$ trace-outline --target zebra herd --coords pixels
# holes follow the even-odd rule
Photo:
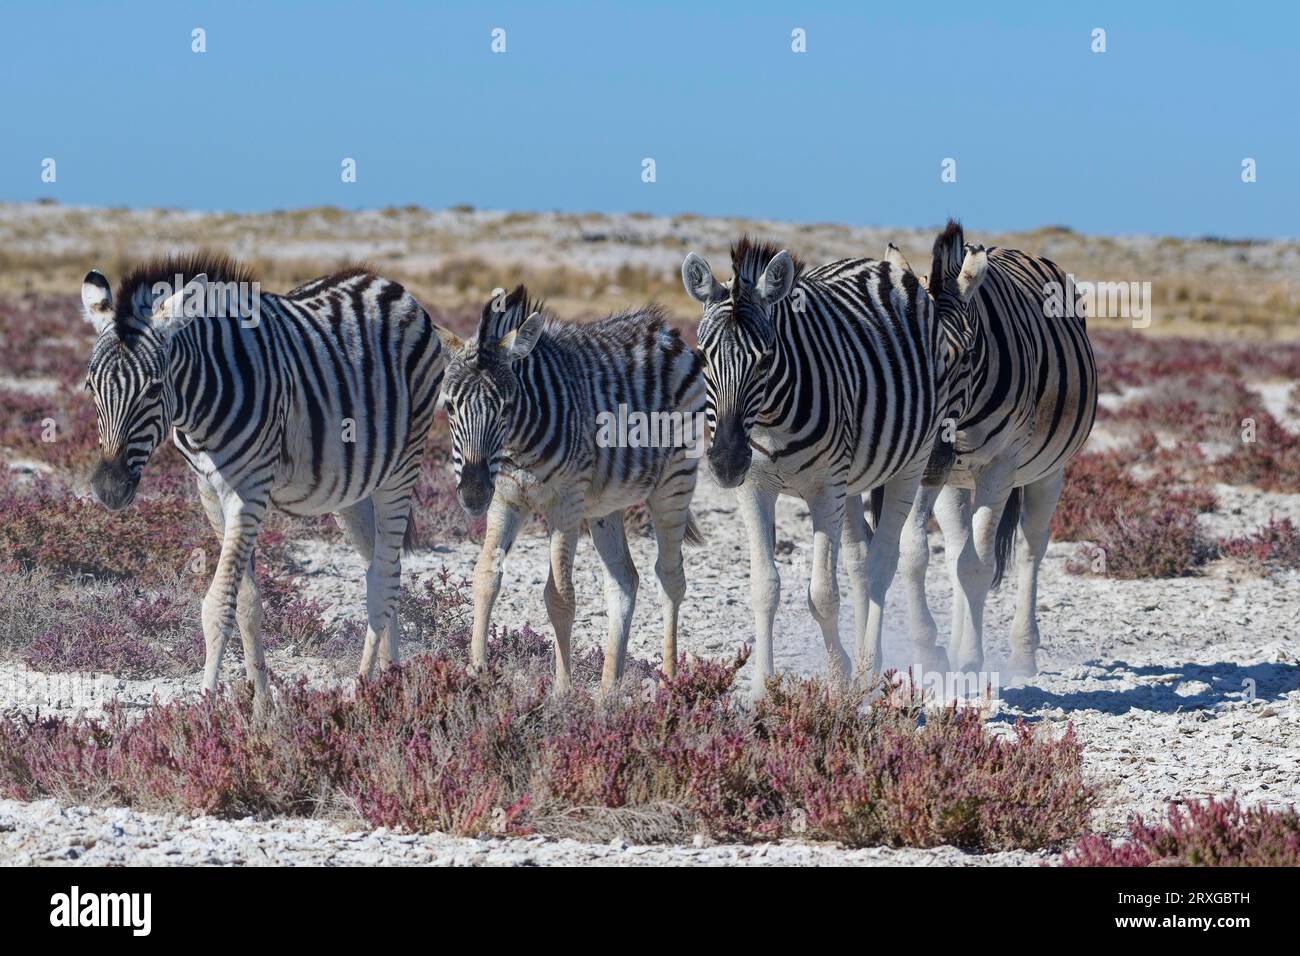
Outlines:
[[[546,518],[551,560],[544,601],[555,633],[557,692],[570,684],[570,640],[575,611],[572,563],[584,523],[604,567],[609,631],[601,689],[621,678],[639,581],[624,531],[624,511],[643,502],[653,520],[664,623],[663,671],[675,673],[679,611],[686,592],[682,544],[703,542],[690,511],[699,453],[685,444],[599,441],[595,422],[617,409],[706,418],[712,436],[707,456],[717,484],[734,489],[749,539],[756,646],[755,695],[773,673],[773,627],[780,586],[775,559],[775,504],[781,493],[805,500],[814,525],[808,607],[823,632],[831,679],[840,684],[880,670],[885,596],[900,567],[908,599],[914,666],[927,674],[950,667],[924,596],[931,512],[939,521],[954,585],[950,663],[963,672],[982,667],[983,606],[1018,540],[1019,580],[1010,669],[1035,673],[1037,578],[1066,463],[1086,441],[1096,412],[1096,371],[1080,308],[1058,318],[1044,306],[1047,284],[1065,279],[1053,262],[1018,251],[969,245],[953,221],[934,242],[930,276],[920,278],[892,244],[883,259],[842,259],[812,269],[777,247],[742,239],[732,247],[732,277],[725,285],[694,252],[681,266],[685,289],[704,309],[693,350],[652,306],[581,325],[543,314],[521,287],[488,301],[468,342],[440,327],[402,286],[359,268],[320,278],[283,295],[260,294],[252,314],[242,291],[253,276],[224,256],[167,257],[136,268],[112,295],[106,278],[92,271],[82,285],[83,312],[97,331],[86,380],[96,405],[102,455],[90,483],[97,500],[115,510],[132,502],[144,464],[169,431],[191,469],[222,552],[201,613],[206,649],[203,689],[216,691],[225,642],[237,625],[256,700],[268,700],[253,552],[259,528],[271,505],[296,516],[332,513],[367,567],[367,632],[360,673],[397,662],[399,571],[423,449],[440,400],[448,417],[458,501],[469,514],[487,516],[483,546],[474,570],[470,668],[484,667],[491,613],[516,534],[531,511]],[[854,655],[839,643],[837,569],[842,554],[855,608]]]

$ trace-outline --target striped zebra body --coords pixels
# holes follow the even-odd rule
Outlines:
[[[203,687],[215,691],[226,639],[237,621],[244,641],[246,668],[260,698],[267,690],[259,630],[260,602],[252,570],[258,528],[272,504],[295,516],[333,513],[367,564],[369,630],[362,659],[362,673],[396,660],[395,602],[400,576],[400,549],[409,527],[410,502],[445,363],[440,340],[427,314],[400,285],[359,269],[319,279],[286,295],[246,294],[255,281],[247,271],[222,257],[198,256],[163,260],[137,269],[121,283],[115,301],[103,276],[93,271],[83,284],[83,306],[97,333],[86,382],[96,398],[102,457],[91,483],[98,499],[112,509],[131,502],[144,464],[168,432],[196,475],[201,501],[223,548],[202,608],[207,652]]]
[[[940,522],[955,580],[952,636],[948,647],[960,672],[978,672],[983,666],[983,610],[988,590],[1000,581],[1017,528],[1020,579],[1009,669],[1014,674],[1036,673],[1035,653],[1039,640],[1035,611],[1037,578],[1067,461],[1085,445],[1096,413],[1096,368],[1080,307],[1055,317],[1047,302],[1069,289],[1065,274],[1051,261],[1015,250],[966,245],[961,227],[952,221],[935,242],[929,286],[950,342],[959,343],[966,355],[951,389],[959,396],[948,448],[936,447],[934,473],[920,493],[902,545],[918,667],[947,670],[949,656],[936,646],[937,632],[924,597],[924,577],[928,554],[924,528],[932,510]]]
[[[698,337],[708,388],[708,415],[713,437],[708,459],[719,485],[735,488],[750,538],[752,591],[757,633],[755,695],[761,695],[772,672],[772,623],[779,600],[779,582],[774,559],[774,510],[778,494],[796,495],[808,503],[814,528],[809,606],[823,633],[833,680],[848,680],[852,666],[839,641],[837,567],[842,539],[856,611],[856,668],[865,672],[879,669],[884,600],[896,566],[898,536],[933,445],[941,407],[937,383],[942,374],[940,331],[931,300],[916,276],[899,260],[844,259],[807,271],[787,253],[742,239],[732,250],[733,280],[722,286],[704,260],[691,253],[682,266],[687,292],[705,306]],[[874,534],[867,529],[860,495],[872,490],[877,519]]]
[[[451,427],[458,499],[470,514],[488,514],[484,544],[474,575],[475,618],[471,649],[472,666],[484,666],[491,611],[501,586],[503,563],[524,520],[535,511],[544,515],[550,536],[551,570],[545,597],[556,637],[556,689],[562,692],[570,683],[570,639],[575,606],[571,576],[574,551],[585,521],[605,569],[610,628],[601,686],[607,689],[621,678],[638,582],[624,532],[624,510],[644,501],[653,519],[658,551],[656,569],[663,592],[665,672],[675,673],[677,616],[685,588],[681,549],[683,540],[699,540],[689,510],[703,437],[696,421],[703,409],[704,388],[698,359],[653,307],[582,325],[546,319],[530,305],[525,289],[521,288],[484,306],[477,334],[468,344],[444,332],[450,363],[442,391]],[[617,424],[636,412],[681,425],[632,442]]]

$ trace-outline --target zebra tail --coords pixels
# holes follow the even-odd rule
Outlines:
[[[1011,555],[1011,547],[1019,519],[1022,491],[1021,487],[1013,487],[1008,498],[997,529],[995,541],[995,570],[991,587],[995,588],[999,586]]]
[[[869,530],[870,534],[868,540],[874,536],[875,529],[879,527],[880,518],[883,507],[885,489],[882,485],[871,490],[869,506],[870,514]]]
[[[416,546],[416,534],[414,508],[408,515],[406,527],[402,544],[402,550],[403,556],[409,557],[415,553]]]
[[[693,547],[700,547],[704,545],[705,541],[705,537],[698,525],[693,515],[688,510],[687,517],[687,521],[684,538],[684,543]]]

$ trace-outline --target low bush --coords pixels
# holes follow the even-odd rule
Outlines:
[[[1170,805],[1164,824],[1148,825],[1139,815],[1129,824],[1127,840],[1117,843],[1097,834],[1086,835],[1064,856],[1063,866],[1141,867],[1154,866],[1300,866],[1300,816],[1294,807],[1278,811],[1261,808],[1245,809],[1234,797]]]
[[[1300,567],[1300,529],[1288,518],[1276,520],[1270,516],[1269,523],[1247,536],[1219,539],[1218,548],[1221,555],[1239,560],[1253,573],[1264,574],[1277,570],[1285,570]]]
[[[468,675],[462,658],[425,654],[350,691],[279,683],[270,713],[256,717],[246,688],[150,708],[138,722],[115,710],[105,720],[23,719],[0,720],[0,793],[21,800],[41,797],[224,816],[308,814],[345,807],[371,825],[466,834],[544,832],[603,836],[634,831],[640,839],[678,840],[697,832],[740,841],[795,836],[861,845],[929,846],[951,844],[974,850],[1048,847],[1079,834],[1097,798],[1081,777],[1081,748],[1070,730],[1060,737],[1021,724],[1009,740],[991,735],[974,710],[950,709],[919,719],[915,708],[895,705],[887,692],[855,697],[833,695],[818,681],[774,679],[770,698],[750,712],[732,694],[732,683],[745,655],[729,662],[684,662],[676,679],[626,687],[600,701],[580,686],[559,702],[552,697],[548,672],[520,659],[496,637],[487,674]]]

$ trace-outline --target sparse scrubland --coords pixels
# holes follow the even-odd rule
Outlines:
[[[1043,717],[1059,707],[1089,709],[1120,645],[1097,633],[1092,656],[1062,657],[1059,672],[1084,671],[1077,699],[1027,684],[1012,716],[975,708],[925,709],[878,688],[864,698],[831,696],[817,679],[788,673],[754,710],[733,696],[749,609],[712,589],[724,579],[744,594],[742,534],[719,492],[700,503],[714,557],[687,559],[686,646],[693,651],[675,680],[661,681],[655,660],[634,660],[623,688],[603,701],[594,696],[601,650],[580,644],[573,695],[551,700],[549,630],[543,617],[500,616],[488,675],[465,675],[469,554],[482,529],[461,512],[452,489],[445,422],[435,423],[416,500],[417,548],[430,558],[404,581],[400,619],[406,667],[359,686],[346,675],[361,647],[357,566],[342,575],[321,558],[345,547],[331,519],[270,518],[259,540],[257,572],[276,687],[275,707],[261,719],[238,681],[211,700],[196,695],[203,652],[198,606],[218,550],[182,461],[168,444],[146,467],[138,501],[120,514],[96,506],[85,485],[97,448],[94,406],[82,389],[90,337],[74,293],[90,265],[118,274],[150,234],[217,248],[251,247],[266,288],[276,292],[350,259],[367,259],[409,284],[440,322],[467,333],[486,290],[524,278],[574,315],[658,297],[692,323],[675,271],[688,247],[716,256],[742,227],[773,234],[809,257],[882,253],[884,238],[898,237],[919,269],[927,233],[729,222],[395,210],[356,214],[324,209],[246,217],[0,206],[0,462],[0,661],[8,674],[96,672],[131,681],[177,679],[187,692],[83,715],[0,696],[0,796],[166,813],[324,818],[413,831],[679,843],[702,833],[709,841],[833,841],[842,845],[1064,851],[1064,863],[1090,865],[1297,863],[1300,837],[1294,810],[1248,806],[1225,790],[1181,793],[1163,825],[1132,821],[1111,780],[1089,768],[1106,739]],[[1191,577],[1224,603],[1244,587],[1282,602],[1300,567],[1300,353],[1294,244],[1085,238],[1061,229],[996,239],[1054,257],[1072,271],[1154,281],[1156,316],[1151,329],[1094,327],[1103,399],[1092,444],[1069,466],[1052,536],[1063,559],[1041,595],[1055,606],[1077,589],[1166,588]],[[1296,707],[1294,651],[1277,656],[1260,693],[1236,708]],[[1187,691],[1188,710],[1216,718],[1218,683],[1212,691]],[[81,237],[67,252],[50,252],[57,229]],[[695,602],[710,602],[708,624],[691,630]],[[777,534],[799,542],[807,528],[785,524]],[[541,592],[526,563],[521,592]],[[785,590],[799,593],[805,582],[787,574]],[[1153,711],[1183,714],[1177,701]]]

